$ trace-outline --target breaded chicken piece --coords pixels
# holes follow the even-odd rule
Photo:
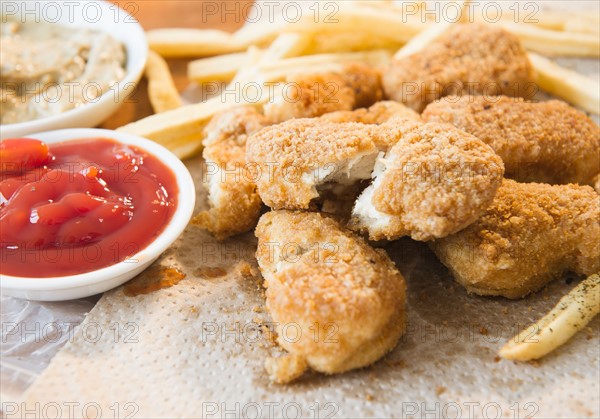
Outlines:
[[[590,186],[520,183],[505,179],[492,204],[478,221],[456,234],[431,243],[431,247],[443,264],[449,268],[455,279],[470,292],[482,295],[501,296],[509,298],[520,298],[539,289],[552,280],[570,271],[583,275],[589,275],[600,271],[600,197]]]
[[[261,202],[255,182],[255,175],[246,164],[246,141],[249,135],[260,130],[266,123],[265,119],[255,108],[246,106],[226,111],[214,116],[205,129],[206,136],[203,142],[204,147],[203,154],[206,166],[205,175],[208,185],[209,210],[201,212],[193,219],[191,223],[206,229],[219,240],[223,240],[232,236],[246,232],[255,226],[260,216]]]
[[[464,131],[471,133],[492,147],[503,160],[506,168],[506,177],[523,182],[535,182],[559,184],[573,183],[588,184],[600,170],[600,127],[583,113],[560,101],[554,100],[537,103],[526,102],[520,99],[503,96],[494,97],[480,96],[453,96],[442,99],[427,106],[422,116],[427,121],[449,123]]]
[[[492,201],[502,179],[504,168],[501,160],[490,147],[475,137],[446,124],[424,123],[395,118],[380,126],[384,129],[401,132],[399,140],[378,164],[374,171],[374,182],[364,191],[356,202],[349,227],[353,229],[367,232],[372,240],[393,239],[408,235],[417,240],[425,241],[443,237],[459,231],[478,219]]]
[[[289,353],[290,357],[271,359],[265,364],[272,380],[278,382],[287,382],[299,376],[307,366],[317,371],[329,374],[340,373],[372,364],[395,347],[405,328],[406,285],[402,276],[384,251],[371,248],[364,240],[345,229],[337,222],[318,213],[310,212],[274,211],[262,215],[256,230],[258,241],[257,260],[266,285],[266,306],[276,324],[279,345]]]
[[[308,209],[314,199],[319,197],[322,189],[326,186],[345,185],[350,186],[361,180],[369,179],[379,151],[373,138],[379,134],[378,126],[355,123],[334,123],[323,121],[317,118],[296,119],[262,129],[248,139],[246,157],[249,164],[256,165],[260,172],[257,182],[259,194],[264,203],[274,209]]]
[[[275,100],[264,105],[264,113],[270,124],[275,124],[295,118],[308,118],[317,117],[327,113],[342,110],[351,110],[363,107],[367,107],[382,99],[383,95],[381,84],[380,75],[378,71],[364,64],[348,64],[343,72],[331,72],[307,75],[294,75],[286,79],[286,92]]]
[[[351,111],[337,111],[322,115],[320,118],[330,122],[357,122],[367,124],[381,124],[394,117],[402,117],[409,119],[420,120],[421,118],[419,114],[401,103],[393,101],[380,101],[368,108],[362,108]]]
[[[427,104],[443,96],[454,94],[472,94],[491,93],[515,96],[525,96],[533,92],[529,84],[533,82],[533,71],[525,50],[516,36],[500,28],[482,24],[469,24],[467,25],[456,25],[446,33],[419,52],[409,56],[393,60],[383,74],[382,80],[386,97],[405,103],[414,110],[421,112]]]

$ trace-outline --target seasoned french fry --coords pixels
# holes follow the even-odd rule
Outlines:
[[[589,112],[600,114],[600,85],[597,81],[571,70],[562,67],[548,59],[534,53],[528,53],[529,59],[537,73],[537,84],[543,90]]]
[[[516,35],[521,41],[526,49],[547,55],[567,56],[596,57],[600,57],[600,38],[592,34],[556,31],[545,29],[531,25],[522,24],[518,24],[511,22],[503,22],[502,26],[509,31]]]
[[[526,361],[543,357],[565,343],[576,333],[585,327],[600,311],[600,275],[594,274],[583,281],[559,301],[557,305],[545,316],[536,323],[530,326],[505,344],[499,351],[499,355],[507,360]]]
[[[164,57],[175,57],[208,56],[242,51],[246,49],[248,44],[235,37],[231,34],[227,32],[218,30],[184,29],[171,28],[173,29],[155,29],[146,32],[147,37],[150,48]]]
[[[244,63],[246,58],[246,52],[240,53],[232,53],[208,58],[204,58],[192,61],[188,65],[188,78],[193,81],[200,83],[215,81],[227,81],[231,80]]]
[[[145,75],[148,81],[148,94],[151,105],[155,113],[159,113],[180,107],[182,102],[174,82],[168,66],[166,62],[160,55],[153,51],[149,51],[148,59],[145,70]]]

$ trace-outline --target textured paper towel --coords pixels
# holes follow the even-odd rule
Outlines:
[[[25,396],[29,407],[42,415],[44,406],[60,407],[64,416],[71,406],[76,416],[128,417],[222,417],[394,417],[441,417],[527,417],[594,417],[598,417],[600,322],[598,318],[571,342],[536,364],[517,364],[496,358],[496,350],[519,329],[540,316],[574,285],[563,280],[552,283],[547,289],[524,300],[514,301],[469,296],[449,276],[425,245],[404,239],[386,247],[408,281],[408,331],[394,351],[372,367],[338,376],[307,375],[298,383],[282,387],[269,382],[263,368],[264,358],[277,352],[266,333],[259,332],[255,321],[270,321],[261,308],[265,303],[260,278],[249,276],[240,261],[253,264],[255,241],[252,234],[220,244],[202,231],[190,226],[174,246],[163,255],[161,264],[180,267],[188,276],[176,285],[145,295],[126,297],[122,287],[105,294],[69,342]],[[197,172],[199,161],[188,165]],[[205,195],[200,190],[199,203],[204,203]]]

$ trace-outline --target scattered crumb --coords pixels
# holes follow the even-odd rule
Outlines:
[[[262,313],[264,311],[263,307],[256,305],[252,308],[252,310],[253,312],[258,313]]]
[[[267,358],[265,362],[265,368],[271,380],[272,381],[279,384],[286,384],[298,378],[305,372],[308,367],[305,359],[291,354],[276,358],[272,357]]]
[[[246,261],[240,261],[235,267],[235,272],[240,275],[245,279],[250,279],[258,277],[258,270],[252,265]]]
[[[436,395],[439,396],[447,391],[446,387],[442,386],[438,386],[436,389]]]
[[[493,360],[497,363],[501,361],[501,357],[497,356],[495,356]]]
[[[485,326],[481,326],[483,327],[480,327],[479,332],[481,335],[488,336],[489,332],[487,328]]]
[[[370,394],[366,394],[365,397],[366,400],[369,401],[373,401],[374,399],[374,397]]]
[[[527,361],[527,363],[532,366],[537,368],[540,367],[541,364],[539,360],[531,360]]]

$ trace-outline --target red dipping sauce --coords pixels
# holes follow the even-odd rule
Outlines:
[[[0,142],[0,250],[1,254],[0,273],[13,276],[41,278],[81,274],[112,265],[127,259],[146,247],[162,232],[176,210],[178,189],[174,173],[156,157],[139,148],[104,138],[94,138],[47,145],[35,139],[7,139]]]

